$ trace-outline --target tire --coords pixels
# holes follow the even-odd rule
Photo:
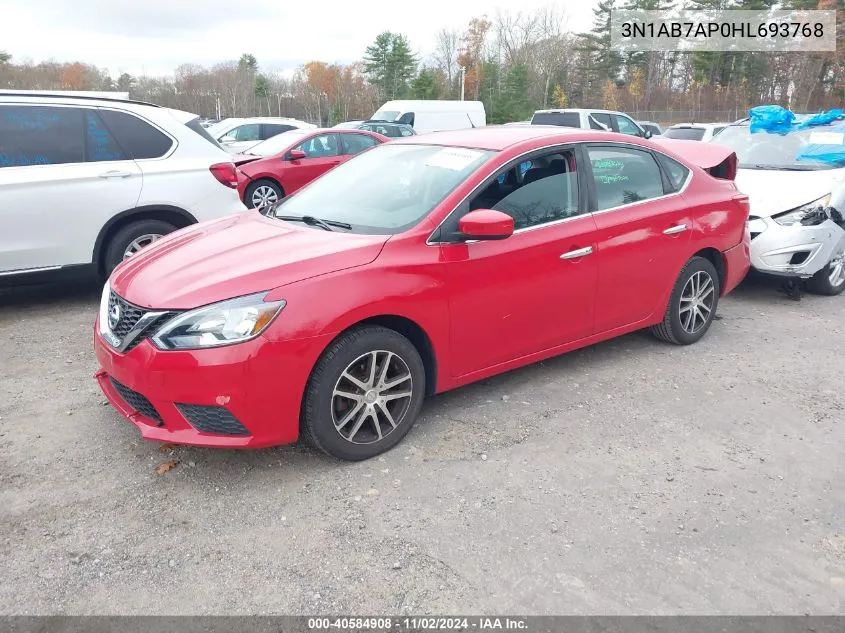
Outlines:
[[[421,357],[412,343],[399,333],[381,326],[363,326],[344,333],[325,350],[313,369],[307,385],[303,402],[301,425],[304,436],[325,453],[340,459],[354,461],[369,459],[390,449],[400,442],[414,424],[421,408],[425,392],[425,371]],[[379,392],[378,385],[382,380],[397,383]],[[384,412],[385,407],[396,425],[392,427]],[[386,377],[381,373],[388,361],[388,372]],[[370,372],[375,354],[376,372]],[[358,383],[349,380],[346,375],[356,379]],[[348,398],[339,394],[347,394],[356,398]],[[374,374],[375,380],[368,379]]]
[[[814,294],[829,296],[835,296],[841,294],[845,288],[845,255],[841,254],[832,259],[827,265],[820,270],[811,278],[807,282],[807,289]]]
[[[284,197],[284,193],[280,185],[274,181],[267,179],[260,179],[250,184],[246,189],[244,193],[244,204],[250,209],[268,205],[280,200]],[[266,204],[257,203],[253,201],[253,197],[262,197],[255,194],[260,191],[265,192],[267,196],[275,196],[275,199],[267,198]]]
[[[159,220],[141,220],[128,224],[117,231],[108,243],[103,261],[104,271],[107,276],[111,274],[115,267],[123,261],[128,250],[133,243],[140,238],[156,236],[155,240],[179,228],[169,223]]]
[[[712,263],[704,257],[695,256],[689,260],[682,270],[675,284],[662,322],[650,329],[653,335],[666,342],[679,345],[688,345],[696,342],[704,336],[711,325],[717,309],[720,292],[720,282],[718,274]],[[693,306],[687,298],[698,296],[698,300]],[[696,294],[696,286],[701,289]]]

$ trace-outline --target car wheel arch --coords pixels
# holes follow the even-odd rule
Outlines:
[[[197,219],[191,214],[185,210],[171,205],[147,205],[126,210],[115,215],[102,227],[95,241],[92,257],[92,262],[101,275],[104,271],[104,258],[110,239],[123,227],[132,222],[143,220],[160,220],[172,224],[178,228],[182,228],[197,223]]]
[[[720,289],[724,289],[726,281],[727,271],[726,261],[722,252],[714,247],[705,247],[692,254],[689,259],[698,256],[706,259],[712,263],[718,273],[720,285]]]
[[[260,174],[255,176],[249,176],[250,180],[244,189],[244,198],[246,198],[246,190],[250,187],[261,181],[267,181],[278,187],[284,198],[287,194],[283,185],[276,176]]]
[[[369,325],[378,325],[394,331],[408,339],[417,350],[423,362],[426,378],[426,396],[430,396],[437,392],[437,381],[438,371],[437,354],[429,334],[418,322],[410,318],[396,314],[378,314],[350,322],[342,327],[320,353],[321,355],[339,338],[352,329],[358,328]]]

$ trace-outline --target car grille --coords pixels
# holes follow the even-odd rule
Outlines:
[[[126,403],[141,414],[146,417],[157,422],[161,425],[163,420],[155,408],[146,397],[120,383],[113,378],[109,377],[112,385]]]
[[[120,317],[117,323],[113,328],[108,324],[110,331],[123,343],[127,336],[137,325],[140,320],[150,311],[129,303],[110,290],[107,314],[110,314],[115,306],[119,307]],[[129,352],[147,337],[155,331],[176,313],[168,312],[150,322],[134,337],[132,341],[121,350],[124,354]]]
[[[216,406],[177,404],[176,406],[188,422],[199,431],[224,435],[241,436],[251,435],[249,431],[225,408]]]

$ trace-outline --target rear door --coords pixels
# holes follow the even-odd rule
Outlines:
[[[306,153],[307,157],[303,159],[289,161],[285,170],[283,186],[287,194],[292,193],[342,162],[344,159],[341,154],[341,144],[338,133],[326,133],[311,137],[294,148],[301,150]]]
[[[261,125],[260,137],[262,141],[284,132],[294,129],[296,128],[292,125],[284,124],[266,123]]]
[[[344,134],[339,134],[342,144],[342,152],[341,161],[347,160],[353,156],[374,146],[379,144],[379,140],[375,137],[366,134],[354,133],[346,133]]]
[[[589,161],[597,236],[599,271],[596,299],[595,332],[601,333],[645,320],[657,310],[664,309],[657,304],[674,282],[689,255],[692,217],[678,191],[683,185],[677,185],[666,176],[652,152],[634,146],[618,144],[587,144],[586,149]]]
[[[0,272],[91,263],[96,239],[103,226],[115,215],[136,205],[142,188],[142,175],[138,166],[117,142],[95,108],[37,105],[0,104]]]

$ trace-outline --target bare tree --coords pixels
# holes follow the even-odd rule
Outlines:
[[[459,54],[461,36],[457,30],[443,29],[437,33],[435,41],[435,48],[432,57],[435,67],[441,71],[445,77],[449,93],[449,97],[453,95],[459,68],[457,61]]]

